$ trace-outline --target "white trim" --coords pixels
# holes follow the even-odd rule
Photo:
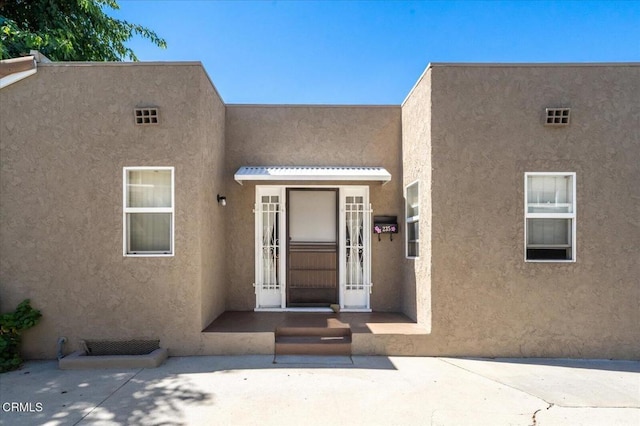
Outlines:
[[[525,172],[526,177],[527,176],[574,176],[577,174],[574,172]]]
[[[0,89],[4,88],[30,76],[36,74],[37,68],[11,74],[7,76],[0,78]]]
[[[575,263],[577,258],[577,238],[576,234],[577,210],[577,185],[576,172],[524,172],[524,193],[523,197],[524,201],[524,263]],[[560,219],[571,219],[571,244],[553,245],[546,245],[543,247],[571,247],[571,259],[527,259],[527,246],[528,228],[527,219],[535,219],[537,218]],[[528,213],[529,206],[528,199],[528,176],[572,177],[572,203],[560,203],[560,205],[567,206],[572,206],[572,213]]]
[[[256,309],[280,309],[286,306],[286,256],[283,249],[284,237],[283,231],[286,225],[286,206],[285,191],[284,187],[270,186],[256,186],[255,192],[254,217],[255,226],[254,235],[254,282],[256,297]],[[263,246],[263,230],[261,202],[261,196],[278,196],[279,212],[278,228],[280,232],[278,236],[279,242],[278,247],[280,251],[280,257],[278,260],[278,268],[280,272],[278,277],[277,288],[271,289],[265,289],[263,285],[264,280],[263,273],[264,273],[262,252]]]
[[[339,271],[339,304],[342,312],[370,311],[370,296],[373,285],[371,277],[371,237],[372,231],[371,220],[372,210],[369,197],[369,186],[357,186],[348,186],[340,187],[339,220],[339,254],[338,258],[340,270]],[[355,288],[347,289],[347,281],[346,230],[347,226],[346,217],[346,197],[363,197],[363,204],[362,216],[363,221],[363,235],[362,246],[364,255],[363,258],[363,264],[362,285],[356,286],[362,288]]]
[[[17,70],[0,77],[0,89],[4,88],[21,80],[33,75],[37,72],[38,62],[36,58],[36,53],[39,57],[39,52],[32,50],[30,55],[22,57],[0,60],[0,67],[5,67],[9,69],[3,71],[3,73],[9,71],[12,67]]]
[[[297,312],[320,313],[335,313],[331,308],[325,308],[321,307],[317,308],[311,307],[309,308],[254,308],[254,312]],[[351,309],[347,308],[343,309],[341,308],[339,312],[348,313],[356,312],[367,313],[372,312],[372,309]]]
[[[303,312],[324,313],[331,313],[335,312],[330,308],[316,307],[303,308],[297,307],[299,308],[255,308],[254,311],[257,312]]]
[[[371,312],[370,306],[371,278],[371,229],[370,222],[371,210],[369,202],[369,186],[363,185],[255,185],[255,193],[254,248],[255,252],[254,273],[254,284],[256,296],[255,312],[334,312],[328,308],[287,308],[286,303],[286,260],[285,245],[281,246],[279,265],[280,270],[279,289],[280,307],[273,305],[273,299],[267,300],[272,306],[266,306],[266,300],[261,292],[262,273],[261,250],[262,216],[258,216],[258,205],[262,196],[271,195],[280,195],[280,214],[279,219],[280,239],[284,238],[287,223],[286,194],[286,189],[307,188],[332,189],[337,188],[339,196],[338,210],[338,259],[340,271],[338,302],[342,312]],[[363,196],[365,205],[370,207],[364,211],[365,217],[363,237],[366,252],[365,261],[364,291],[366,295],[363,300],[362,306],[344,307],[344,274],[346,225],[344,215],[344,201],[347,194],[352,195]]]
[[[417,240],[413,241],[418,243],[418,249],[417,256],[409,256],[408,252],[409,236],[408,224],[412,224],[417,222],[419,225],[420,219],[420,214],[411,217],[407,216],[407,192],[408,188],[414,185],[418,184],[418,191],[417,195],[418,199],[418,206],[421,210],[420,184],[420,180],[418,179],[413,181],[406,185],[403,190],[404,206],[404,222],[405,232],[404,244],[405,258],[411,260],[420,259],[420,235],[417,236]],[[420,227],[418,224],[418,230],[420,233]]]
[[[234,178],[241,186],[244,181],[265,181],[269,182],[274,181],[379,181],[384,184],[391,180],[391,174],[383,167],[337,167],[288,166],[243,166],[234,174]]]
[[[122,197],[123,215],[123,257],[171,257],[175,256],[175,249],[174,245],[175,239],[175,167],[171,166],[125,166],[123,169],[123,178],[122,183],[123,193]],[[127,214],[132,213],[171,213],[170,238],[170,253],[161,252],[129,253],[127,248],[128,237]],[[137,170],[169,170],[171,173],[171,207],[145,208],[138,208],[127,207],[127,172]]]

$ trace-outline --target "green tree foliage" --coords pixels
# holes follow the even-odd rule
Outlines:
[[[137,57],[125,43],[135,35],[145,38],[161,48],[166,48],[166,42],[154,32],[143,26],[112,18],[104,12],[109,9],[118,10],[119,6],[116,0],[0,0],[0,53],[2,59],[17,57],[28,54],[30,50],[38,50],[53,61],[120,61],[128,59],[136,61]]]
[[[36,325],[42,316],[39,310],[34,309],[30,305],[30,300],[27,299],[20,303],[14,312],[7,313],[0,316],[0,373],[10,371],[19,368],[22,363],[22,359],[20,355],[21,332]]]

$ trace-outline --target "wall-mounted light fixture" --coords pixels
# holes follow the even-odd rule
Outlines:
[[[218,194],[217,197],[218,204],[224,207],[225,205],[226,207],[226,197]]]

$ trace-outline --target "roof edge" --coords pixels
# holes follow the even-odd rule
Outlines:
[[[426,67],[412,87],[400,105],[401,105],[402,108],[408,100],[431,68],[432,67],[432,63],[428,63]]]
[[[195,66],[200,68],[209,82],[215,93],[225,107],[228,105],[225,102],[206,69],[201,61],[157,61],[117,62],[74,61],[68,62],[44,62],[40,64],[40,66],[47,67],[118,67],[141,66]]]
[[[489,62],[485,63],[481,62],[430,62],[410,90],[400,105],[403,107],[431,68],[452,67],[466,67],[489,68],[505,68],[532,67],[549,68],[572,67],[636,67],[640,66],[640,62],[577,62],[555,63],[546,62],[534,63],[527,62],[517,63],[495,63]]]
[[[0,90],[8,86],[35,74],[37,71],[38,66],[36,58],[32,55],[21,57],[8,59],[0,61]]]
[[[52,67],[73,67],[75,66],[80,67],[97,66],[95,67],[103,66],[108,67],[115,66],[113,67],[126,66],[158,66],[162,65],[167,66],[197,66],[204,67],[201,61],[147,61],[125,62],[126,61],[118,62],[111,62],[103,61],[105,62],[91,61],[65,61],[63,62],[56,62],[42,63],[41,66]]]
[[[617,67],[640,66],[640,62],[557,62],[541,62],[537,63],[533,62],[512,63],[486,62],[487,63],[480,62],[476,63],[470,62],[433,62],[428,65],[428,67],[502,67],[506,68],[525,67]]]

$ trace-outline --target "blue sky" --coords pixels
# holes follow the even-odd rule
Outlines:
[[[161,50],[147,41],[136,39],[129,43],[142,61],[201,61],[226,103],[295,104],[400,104],[429,62],[640,62],[640,1],[576,1],[534,2],[430,1],[414,2],[392,1],[256,1],[144,1],[120,0],[121,9],[111,15],[151,28],[168,41],[168,49]]]

